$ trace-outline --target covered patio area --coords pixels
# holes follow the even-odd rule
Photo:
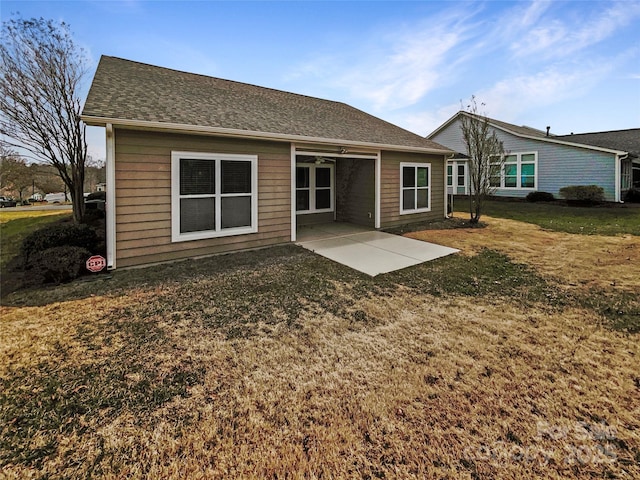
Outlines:
[[[390,272],[412,266],[458,252],[456,249],[404,237],[344,222],[332,222],[320,224],[297,227],[297,244],[315,253],[371,276]]]

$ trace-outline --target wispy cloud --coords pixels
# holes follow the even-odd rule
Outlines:
[[[590,90],[604,79],[615,69],[616,61],[608,64],[594,62],[580,65],[552,65],[534,74],[518,75],[501,79],[492,86],[481,91],[476,94],[487,105],[488,115],[507,121],[511,121],[531,110],[543,108],[569,99],[587,96]]]
[[[504,5],[499,3],[451,5],[433,15],[401,25],[387,25],[380,28],[393,34],[378,35],[371,31],[363,31],[360,42],[347,49],[322,51],[290,71],[289,80],[304,83],[309,93],[324,91],[326,98],[335,98],[336,91],[347,101],[421,135],[431,132],[460,108],[460,101],[474,94],[487,105],[488,114],[507,121],[517,121],[529,112],[569,100],[589,96],[618,69],[624,68],[638,58],[638,47],[630,44],[622,47],[611,43],[621,31],[640,18],[640,2],[588,3],[588,8],[581,4],[534,1]]]
[[[611,37],[621,28],[630,24],[640,17],[640,2],[616,2],[603,9],[589,9],[579,13],[573,13],[560,18],[544,15],[546,12],[535,3],[528,10],[536,12],[523,17],[520,26],[532,28],[517,31],[510,29],[514,40],[510,48],[515,57],[536,56],[542,56],[546,58],[560,58],[574,54]]]
[[[317,78],[337,89],[348,92],[349,97],[361,99],[371,104],[374,110],[403,108],[414,104],[442,83],[456,63],[454,52],[467,40],[472,26],[467,21],[471,14],[456,7],[425,21],[401,25],[387,26],[393,33],[364,39],[362,44],[348,55],[341,53],[326,55],[321,54],[310,60],[296,66],[288,75],[288,80],[307,78]]]

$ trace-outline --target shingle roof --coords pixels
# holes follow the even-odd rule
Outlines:
[[[83,110],[83,118],[94,124],[100,124],[101,119],[150,122],[236,130],[280,135],[284,138],[294,137],[343,140],[360,143],[448,151],[445,147],[343,103],[332,101],[211,77],[154,66],[108,56],[102,56]]]
[[[546,132],[527,126],[518,126],[513,124],[487,117],[472,114],[463,110],[460,110],[426,137],[429,138],[433,138],[438,133],[461,116],[461,115],[474,116],[482,120],[487,119],[491,125],[500,129],[510,132],[519,136],[523,136],[544,138],[548,138]]]
[[[581,144],[618,150],[626,152],[635,157],[640,157],[640,128],[611,131],[555,136],[555,139]]]
[[[519,126],[498,120],[489,118],[489,122],[494,125],[517,134],[526,136],[535,137],[547,137],[546,131],[542,131],[534,128],[523,125],[524,126]]]

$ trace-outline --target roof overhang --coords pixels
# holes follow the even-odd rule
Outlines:
[[[426,147],[388,144],[307,136],[224,128],[150,121],[100,117],[101,116],[82,115],[81,119],[88,125],[106,127],[109,123],[115,128],[125,128],[133,130],[160,131],[174,133],[192,134],[231,137],[259,140],[267,140],[289,142],[302,142],[327,145],[337,145],[347,147],[356,147],[383,150],[449,155],[456,152],[448,149],[438,149]]]
[[[572,142],[569,142],[555,139],[552,137],[538,137],[521,134],[516,133],[502,127],[490,123],[493,127],[504,131],[522,138],[556,144],[591,150],[619,155],[620,156],[625,155],[629,152],[607,148]]]

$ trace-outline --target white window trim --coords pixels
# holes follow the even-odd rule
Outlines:
[[[399,181],[400,185],[399,193],[400,213],[402,215],[421,213],[431,211],[432,200],[431,195],[432,191],[431,174],[431,163],[402,162],[400,164],[400,177]],[[428,208],[416,208],[407,210],[403,209],[403,192],[405,189],[403,185],[403,167],[419,167],[428,169]],[[417,190],[417,186],[413,187],[407,187]]]
[[[511,187],[505,186],[505,169],[504,167],[506,162],[502,162],[500,174],[500,186],[492,187],[501,190],[516,191],[520,190],[529,191],[535,191],[538,187],[538,151],[527,151],[523,152],[511,153],[505,155],[505,158],[511,156],[516,156],[516,162],[509,162],[509,164],[516,163],[516,187]],[[534,187],[521,187],[522,177],[521,168],[523,163],[521,157],[525,155],[534,155]],[[525,164],[532,164],[528,160]]]
[[[172,242],[180,242],[249,234],[258,232],[258,155],[223,154],[181,151],[172,151],[171,156],[171,208]],[[180,233],[180,162],[181,158],[212,160],[216,162],[215,188],[216,194],[207,196],[214,196],[216,200],[216,210],[215,214],[216,222],[216,230]],[[246,161],[251,162],[251,226],[221,229],[221,181],[220,168],[221,162],[226,160],[233,161]],[[246,194],[239,195],[235,196],[246,196]]]
[[[296,169],[299,167],[310,168],[309,195],[309,210],[296,210],[296,214],[304,215],[309,214],[333,212],[335,208],[334,204],[335,190],[334,167],[333,163],[325,163],[318,165],[314,163],[296,163]],[[315,173],[316,168],[330,168],[330,208],[322,209],[315,209],[316,176]],[[296,184],[296,194],[299,189]],[[319,187],[322,189],[326,189],[326,187]]]
[[[447,183],[446,187],[447,187],[448,194],[461,195],[467,195],[469,182],[468,177],[468,161],[459,161],[453,160],[447,162]],[[464,169],[463,180],[463,184],[458,183],[459,180],[458,169],[461,165]],[[452,169],[452,173],[451,178],[452,180],[452,184],[449,184],[449,177],[448,169],[450,166]],[[459,186],[464,188],[464,193],[459,193],[458,190]]]

